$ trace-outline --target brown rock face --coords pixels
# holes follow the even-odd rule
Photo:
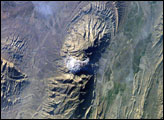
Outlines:
[[[68,33],[69,33],[65,38],[65,42],[62,48],[61,53],[62,56],[72,56],[76,57],[81,60],[82,60],[87,56],[88,58],[91,53],[92,52],[88,50],[94,48],[97,48],[103,42],[109,42],[109,40],[113,37],[115,32],[117,31],[118,23],[118,11],[115,9],[117,9],[112,2],[108,3],[109,2],[105,3],[93,2],[86,6],[81,10],[82,15],[80,14],[76,15],[75,18],[80,20],[72,20],[72,24],[69,28]],[[105,37],[108,39],[103,39]]]
[[[18,68],[15,68],[14,64],[5,60],[6,59],[1,58],[1,109],[4,111],[10,110],[12,107],[14,105],[20,102],[21,100],[20,95],[22,90],[26,87],[27,87],[28,83],[27,76],[23,73],[22,73],[18,70],[16,69]]]
[[[3,1],[1,4],[1,85],[1,114],[2,118],[15,118],[22,119],[27,118],[48,119],[88,119],[92,118],[99,119],[108,119],[159,118],[163,118],[163,7],[162,2],[142,2],[138,1],[130,2],[118,1],[120,2],[106,1],[52,1]]]
[[[83,70],[79,72],[73,74],[69,72],[70,66],[75,67],[72,71],[76,71],[76,65],[78,66],[78,61],[80,65],[80,63],[85,63],[86,58],[91,58],[88,64],[92,63],[93,65],[95,62],[93,56],[95,53],[91,50],[93,49],[97,52],[102,52],[105,48],[105,44],[107,45],[110,41],[110,40],[114,35],[117,30],[118,24],[118,12],[114,2],[91,2],[80,10],[79,14],[76,14],[72,20],[69,26],[68,33],[65,37],[65,42],[64,42],[60,53],[64,60],[70,57],[71,61],[63,60],[64,64],[61,66],[58,77],[52,78],[49,86],[50,90],[48,99],[46,99],[46,107],[43,106],[43,112],[37,114],[36,117],[38,118],[41,116],[47,118],[71,118],[82,117],[89,106],[84,103],[91,102],[92,96],[93,98],[92,90],[88,92],[86,90],[88,83],[93,83],[93,77],[94,71],[88,72],[87,70]],[[91,94],[90,98],[91,99],[87,101],[83,94],[87,94],[87,95]],[[87,106],[83,110],[78,106]]]

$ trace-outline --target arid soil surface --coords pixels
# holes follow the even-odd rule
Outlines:
[[[18,119],[33,118],[43,119],[44,118],[56,119],[67,118],[65,119],[73,118],[88,119],[92,118],[99,119],[132,119],[137,118],[141,119],[150,118],[163,118],[163,2],[157,1],[138,2],[136,1],[130,2],[95,1],[91,2],[87,1],[36,1],[1,1],[1,114],[2,118]]]

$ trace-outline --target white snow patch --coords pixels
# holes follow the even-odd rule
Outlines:
[[[66,58],[65,62],[66,66],[71,73],[76,73],[77,72],[83,67],[88,64],[89,60],[89,58],[87,58],[87,59],[83,61],[77,60],[74,58],[70,56]]]

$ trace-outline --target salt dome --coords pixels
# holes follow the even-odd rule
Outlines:
[[[72,73],[76,73],[77,72],[83,67],[88,64],[89,60],[89,58],[87,58],[87,59],[83,61],[77,60],[74,58],[69,56],[69,57],[66,58],[65,63],[68,70]]]

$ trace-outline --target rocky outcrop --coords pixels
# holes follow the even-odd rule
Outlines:
[[[101,68],[102,70],[97,72],[97,80],[98,82],[95,89],[97,90],[97,96],[93,106],[90,111],[90,118],[104,118],[117,119],[124,118],[128,119],[132,118],[136,118],[140,119],[145,118],[163,118],[162,108],[163,106],[163,57],[163,13],[161,10],[162,6],[158,3],[145,3],[146,8],[142,6],[142,3],[132,3],[129,9],[128,18],[120,31],[115,40],[103,55],[101,61],[102,59],[107,67]],[[146,12],[146,9],[150,11],[155,9],[157,10],[152,12],[159,13],[151,19],[146,19],[151,18],[153,13]],[[136,15],[132,14],[138,9]],[[102,66],[103,66],[103,63],[98,63]],[[102,73],[103,70],[107,71],[104,73]],[[132,23],[131,19],[135,19]],[[129,25],[130,20],[131,24]]]
[[[82,94],[87,94],[87,92],[94,92],[85,90],[87,88],[86,84],[91,82],[93,86],[93,79],[94,71],[92,68],[90,73],[87,69],[81,70],[80,66],[81,67],[89,66],[94,65],[100,56],[99,57],[97,53],[101,54],[102,52],[109,43],[112,38],[116,33],[118,26],[118,13],[117,8],[115,2],[92,2],[82,8],[80,12],[73,17],[70,25],[69,26],[67,35],[65,37],[65,41],[60,52],[63,59],[62,65],[59,69],[59,77],[51,78],[49,93],[48,97],[41,113],[36,114],[36,118],[42,117],[49,118],[80,118],[84,115],[86,110],[88,109],[88,105],[84,105],[86,101],[86,97],[82,98]],[[92,95],[88,101],[91,101],[93,96]],[[84,88],[85,92],[82,92]],[[84,106],[81,108],[78,106]]]
[[[1,104],[1,112],[2,118],[16,118],[21,119],[28,118],[48,118],[52,119],[71,118],[87,119],[90,118],[100,119],[104,118],[119,119],[126,118],[130,119],[137,118],[163,118],[163,30],[163,7],[162,2],[157,1],[143,2],[136,1],[132,2],[118,1],[120,2],[104,1],[75,1],[71,2],[47,1],[43,2],[7,1],[2,1],[1,8],[1,36]]]
[[[59,73],[59,76],[57,76],[54,78],[49,78],[50,84],[49,82],[48,99],[45,100],[42,110],[42,112],[40,111],[34,115],[34,118],[45,118],[58,119],[69,118],[73,118],[76,110],[80,102],[84,101],[84,97],[82,100],[80,98],[81,94],[85,94],[86,93],[82,92],[85,88],[88,81],[91,80],[92,76],[83,74],[78,76],[76,75],[63,73]]]
[[[114,8],[114,3],[110,2],[111,3],[104,3],[95,2],[91,3],[80,11],[83,12],[83,15],[79,16],[80,15],[75,16],[80,19],[76,22],[72,21],[72,26],[69,27],[68,33],[66,37],[65,42],[63,46],[61,51],[61,55],[64,57],[67,56],[71,56],[75,57],[80,60],[84,60],[85,57],[89,57],[90,54],[92,54],[92,51],[89,51],[89,49],[98,47],[102,42],[107,42],[113,37],[115,32],[116,32],[118,25],[118,17],[117,12],[119,11],[113,11],[118,8]],[[108,39],[103,39],[105,37]],[[113,6],[113,10],[112,8]]]
[[[20,103],[21,99],[19,97],[20,94],[27,85],[28,85],[27,76],[16,68],[15,67],[13,63],[9,62],[2,58],[1,59],[1,107],[2,113],[6,110],[7,110],[14,106],[15,104]]]

